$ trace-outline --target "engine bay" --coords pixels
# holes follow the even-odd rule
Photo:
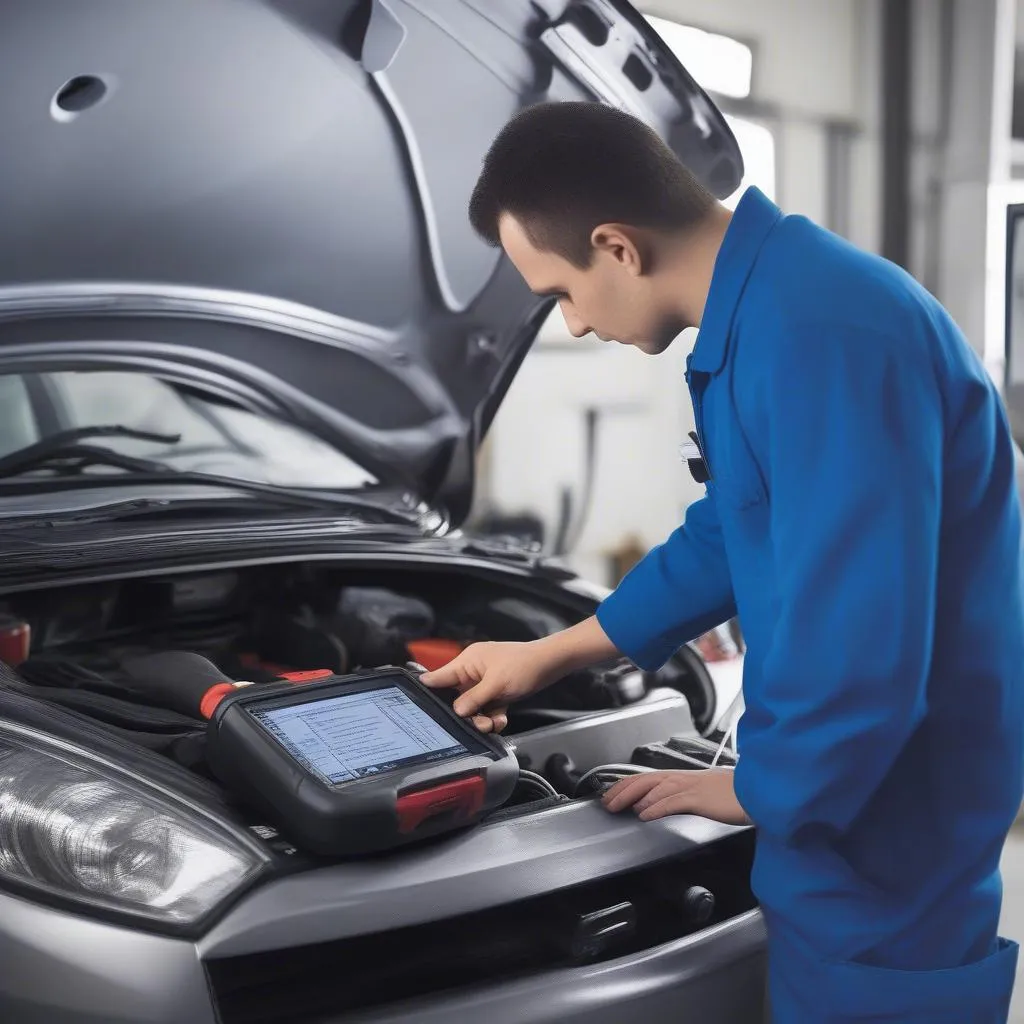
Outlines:
[[[583,616],[504,583],[454,571],[351,570],[332,565],[265,566],[97,583],[21,594],[0,607],[0,659],[8,669],[2,684],[86,718],[127,741],[156,752],[212,782],[206,758],[206,724],[198,714],[186,714],[171,700],[157,700],[136,667],[155,656],[197,655],[208,660],[226,679],[259,685],[279,682],[287,674],[327,671],[337,675],[389,666],[438,667],[472,642],[484,640],[530,641],[567,627]],[[699,656],[686,648],[658,673],[645,673],[626,661],[607,663],[572,675],[511,709],[506,735],[522,768],[518,786],[498,815],[522,813],[592,795],[624,773],[668,767],[705,767],[724,754],[701,735],[699,710],[711,684]]]

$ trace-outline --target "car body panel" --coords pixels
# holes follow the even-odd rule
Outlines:
[[[483,1019],[495,1024],[622,1024],[626,1020],[670,1021],[674,1024],[707,1024],[711,1022],[754,1024],[764,1019],[766,1005],[764,923],[759,910],[747,914],[665,946],[589,968],[558,970],[530,979],[451,996],[441,996],[390,1009],[335,1017],[337,1024],[473,1024]]]
[[[685,815],[643,824],[630,815],[610,816],[593,801],[580,801],[495,822],[384,858],[310,867],[263,881],[242,895],[192,941],[161,936],[4,895],[0,948],[7,962],[26,965],[24,970],[0,973],[0,1016],[21,1021],[69,1024],[128,1021],[214,1021],[203,963],[262,955],[285,956],[295,949],[402,930],[484,911],[500,929],[506,906],[703,852],[748,831]],[[541,971],[519,980],[499,980],[452,994],[432,993],[408,1002],[345,1015],[338,1020],[364,1020],[478,1019],[475,1009],[485,1005],[498,1021],[580,1019],[599,1010],[609,1022],[634,1006],[649,1009],[653,1019],[675,1020],[680,1005],[706,1008],[704,1019],[727,1024],[747,1024],[761,997],[764,976],[763,925],[756,910],[682,939],[590,967]],[[340,538],[334,558],[350,565],[411,567],[418,547],[422,566],[474,573],[550,599],[558,592],[565,605],[585,612],[600,591],[574,579],[546,579],[524,565],[458,553],[475,542],[456,535],[408,544],[409,551],[377,541],[362,557],[352,552],[353,539]],[[63,979],[56,987],[45,983],[50,975]],[[176,572],[189,572],[178,557]]]
[[[152,935],[35,904],[6,894],[0,894],[0,1017],[14,1024],[196,1024],[214,1024],[216,1020],[196,949],[187,941]]]
[[[644,864],[696,850],[740,830],[701,818],[679,815],[650,827],[630,816],[613,819],[593,802],[584,802],[480,827],[435,845],[423,846],[387,860],[338,864],[264,884],[218,922],[198,943],[204,957],[235,956],[359,935],[368,930],[392,930],[434,920],[443,905],[445,917],[472,913],[628,870]]]
[[[722,116],[641,17],[621,0],[304,0],[297,2],[202,0],[139,4],[131,0],[27,0],[7,7],[0,56],[0,117],[9,141],[0,171],[0,370],[69,359],[99,366],[142,367],[222,391],[250,407],[274,411],[347,450],[373,473],[400,481],[461,520],[472,491],[472,454],[551,302],[533,297],[504,256],[474,236],[465,209],[483,154],[502,124],[522,107],[545,99],[589,99],[624,107],[645,118],[719,195],[734,191],[743,175],[738,147]]]
[[[558,1024],[577,1021],[593,1024],[620,1024],[625,1015],[641,1014],[650,1021],[750,1024],[762,1018],[765,967],[764,922],[756,910],[683,939],[637,954],[589,967],[549,971],[526,979],[336,1018],[339,1024],[431,1024],[469,1024],[485,1017],[493,1024]],[[218,1024],[200,951],[189,941],[148,935],[56,911],[0,894],[0,954],[6,967],[0,974],[0,1008],[4,1019],[25,1024]]]

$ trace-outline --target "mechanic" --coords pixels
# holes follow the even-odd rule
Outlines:
[[[718,203],[648,126],[596,102],[534,105],[511,121],[491,145],[472,199],[469,218],[486,241],[500,245],[535,294],[557,298],[569,329],[659,355],[688,326],[700,327],[686,373],[707,480],[705,496],[688,508],[683,525],[630,572],[590,620],[536,642],[475,644],[424,682],[462,690],[454,707],[485,730],[505,727],[507,705],[574,670],[621,654],[654,670],[685,642],[739,612],[747,647],[737,768],[647,774],[617,783],[602,799],[610,812],[632,809],[645,821],[683,812],[757,828],[753,884],[767,923],[772,1016],[776,1024],[834,1024],[883,1020],[911,1024],[993,1024],[1007,1020],[1018,946],[997,936],[1001,899],[1000,854],[1024,788],[1024,613],[1021,568],[1021,514],[1015,489],[1013,445],[998,393],[951,318],[907,273],[797,216],[786,216],[754,187],[746,190],[733,213]]]

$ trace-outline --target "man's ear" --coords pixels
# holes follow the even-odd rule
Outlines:
[[[591,234],[591,244],[598,254],[604,254],[611,258],[632,276],[640,276],[649,271],[652,255],[642,233],[627,225],[610,223],[597,226]]]

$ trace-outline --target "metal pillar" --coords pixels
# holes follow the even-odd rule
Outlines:
[[[883,0],[881,25],[883,98],[882,119],[882,254],[889,260],[908,268],[910,257],[910,196],[912,33],[912,0]]]

